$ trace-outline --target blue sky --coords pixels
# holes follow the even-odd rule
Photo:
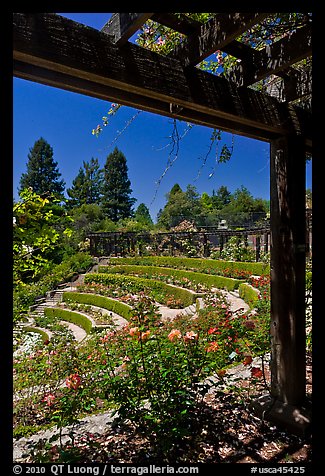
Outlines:
[[[25,172],[29,150],[41,136],[53,147],[54,156],[67,188],[70,187],[83,161],[88,161],[93,157],[99,159],[100,166],[104,166],[108,154],[117,146],[124,154],[127,160],[133,196],[137,199],[135,208],[142,202],[147,205],[154,221],[158,211],[166,204],[166,194],[176,182],[184,189],[189,184],[194,184],[200,194],[204,192],[211,193],[224,184],[231,193],[243,185],[256,197],[269,199],[269,144],[239,136],[234,136],[234,151],[229,163],[216,165],[214,153],[208,156],[205,166],[201,169],[202,162],[209,149],[212,129],[195,125],[181,141],[178,157],[166,174],[157,190],[157,184],[166,167],[171,148],[169,145],[173,127],[171,119],[142,111],[136,117],[123,133],[119,135],[131,118],[137,113],[136,109],[122,106],[97,139],[91,132],[110,108],[111,101],[104,101],[19,79],[14,77],[13,102],[13,131],[14,135],[13,182],[14,198],[18,198],[17,189],[21,175]],[[67,17],[98,29],[103,27],[111,13],[59,13]],[[222,132],[222,142],[231,145],[233,135]],[[311,189],[311,165],[307,165],[306,186]],[[179,122],[178,127],[181,134],[187,124]]]

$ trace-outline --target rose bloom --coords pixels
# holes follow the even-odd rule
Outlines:
[[[144,333],[143,331],[139,337],[140,340],[144,342],[148,340],[150,335],[150,330],[149,330],[145,332]]]
[[[76,373],[75,374],[71,374],[70,376],[66,378],[65,382],[67,387],[75,390],[80,386],[81,380],[80,376]]]
[[[214,352],[218,350],[219,346],[220,345],[216,342],[211,342],[206,349],[207,352]]]
[[[246,356],[245,357],[245,358],[243,362],[243,366],[244,364],[245,366],[250,364],[250,362],[251,364],[253,359],[252,356],[248,355]]]
[[[106,336],[100,338],[101,342],[107,342],[109,338],[110,337],[114,336],[114,332],[109,332],[109,333],[105,335]]]
[[[46,394],[42,400],[44,402],[49,406],[51,406],[53,403],[56,397],[52,394],[48,394],[47,396]]]
[[[187,343],[191,341],[197,340],[198,338],[198,334],[193,331],[190,331],[185,334],[184,339],[185,343]]]
[[[134,327],[129,330],[129,335],[133,336],[131,337],[135,336],[139,336],[140,334],[139,328],[138,327]]]
[[[181,332],[177,329],[173,329],[168,335],[168,339],[172,342],[177,339],[180,339],[182,336]]]
[[[257,378],[261,378],[263,374],[262,370],[260,368],[256,367],[252,367],[251,370],[251,376]]]
[[[254,321],[252,320],[247,320],[244,324],[247,329],[254,329],[256,326]]]
[[[217,371],[217,375],[220,377],[222,377],[226,374],[226,370],[224,369],[220,369],[222,370]]]

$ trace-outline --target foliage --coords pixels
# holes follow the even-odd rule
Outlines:
[[[102,308],[114,312],[127,319],[131,317],[131,307],[128,305],[109,298],[105,296],[97,295],[92,293],[68,292],[63,292],[63,301],[69,304],[72,303],[81,303],[88,304]]]
[[[88,233],[102,230],[106,228],[109,230],[111,225],[112,230],[115,230],[115,225],[112,221],[107,219],[100,205],[93,203],[91,204],[84,204],[79,207],[74,207],[71,211],[71,215],[73,219],[72,227],[74,231],[71,242],[72,242],[75,248],[77,247],[80,242],[84,241]]]
[[[72,187],[67,189],[67,193],[70,198],[67,203],[69,207],[78,207],[84,204],[94,204],[100,202],[103,177],[103,172],[99,167],[98,159],[91,158],[90,162],[83,161],[83,168],[80,166],[78,174],[72,182]]]
[[[249,247],[247,242],[243,238],[239,236],[232,236],[227,242],[221,253],[221,258],[225,260],[232,261],[238,261],[242,262],[249,261],[253,261],[255,258],[255,254],[254,250]]]
[[[136,294],[140,292],[145,292],[159,303],[168,305],[168,301],[172,299],[179,305],[177,307],[184,308],[194,303],[197,296],[185,289],[176,288],[162,282],[153,279],[139,278],[132,276],[120,276],[113,274],[97,273],[95,274],[89,274],[85,276],[85,283],[96,283],[113,286],[118,286],[125,290],[126,293]]]
[[[25,189],[31,187],[36,194],[41,195],[51,195],[56,197],[62,199],[65,186],[64,180],[60,180],[61,174],[58,168],[58,163],[53,158],[53,149],[43,137],[42,137],[35,142],[28,155],[27,172],[22,174],[20,181],[20,194]]]
[[[42,197],[30,188],[21,191],[20,196],[20,201],[14,204],[13,211],[14,222],[13,233],[13,261],[14,285],[23,284],[27,281],[39,277],[45,268],[49,266],[49,261],[46,257],[46,253],[51,251],[58,243],[60,238],[60,234],[55,227],[59,219],[54,214],[55,203],[58,199],[51,199]],[[64,235],[71,235],[71,230],[67,227],[63,232]]]
[[[114,222],[116,222],[122,218],[128,218],[132,216],[133,212],[132,208],[136,200],[136,199],[130,197],[132,192],[131,187],[131,183],[128,177],[128,169],[125,155],[115,147],[112,153],[108,155],[104,168],[103,194],[102,199],[102,205],[105,215]]]
[[[153,223],[152,219],[150,215],[150,212],[148,208],[144,203],[140,203],[135,212],[134,216],[135,220],[142,224],[149,226],[147,227],[152,227]]]
[[[237,262],[220,260],[197,258],[154,256],[139,257],[121,258],[110,257],[110,265],[134,265],[149,266],[168,267],[178,269],[184,269],[198,271],[202,273],[213,274],[236,278],[243,278],[247,279],[251,274],[260,275],[269,273],[270,269],[268,264],[262,263]]]
[[[203,292],[213,287],[232,291],[239,286],[240,281],[232,278],[228,278],[220,276],[205,274],[197,272],[160,267],[150,266],[128,265],[116,265],[112,266],[99,266],[99,273],[108,273],[128,275],[133,275],[145,277],[149,279],[162,280],[167,283],[191,289],[195,289],[196,292]]]
[[[258,302],[259,296],[258,292],[251,287],[251,286],[246,283],[242,283],[239,285],[238,292],[239,290],[239,295],[246,303],[250,305],[251,308],[254,308],[257,302]]]
[[[80,313],[72,311],[65,309],[58,308],[45,308],[44,313],[45,317],[54,317],[58,319],[58,320],[62,320],[73,323],[81,327],[88,333],[90,333],[93,327],[92,322],[88,317]]]
[[[62,440],[64,426],[77,422],[82,414],[93,412],[105,397],[111,407],[116,409],[118,421],[130,420],[141,434],[147,437],[162,457],[168,458],[173,445],[194,431],[194,413],[199,409],[203,397],[212,385],[224,385],[223,377],[226,367],[237,361],[249,366],[251,356],[267,349],[266,327],[259,316],[232,315],[220,294],[214,293],[207,296],[205,300],[206,306],[195,319],[184,314],[169,322],[161,322],[158,309],[150,298],[142,294],[133,307],[128,326],[121,329],[93,335],[77,348],[68,338],[61,337],[60,341],[41,344],[32,354],[17,356],[14,363],[14,383],[16,400],[14,409],[15,427],[21,433],[19,424],[23,421],[30,426],[33,417],[39,423],[47,425],[51,422],[58,427],[60,440],[59,458],[72,457]],[[73,430],[69,432],[73,451],[75,436]],[[35,453],[35,461],[40,461],[43,456]],[[218,377],[210,381],[208,377],[214,374]]]
[[[265,218],[269,208],[267,202],[259,198],[254,198],[248,190],[244,187],[238,188],[232,195],[225,186],[221,186],[217,191],[213,191],[211,197],[207,192],[203,192],[201,196],[197,193],[196,187],[189,185],[184,193],[179,185],[175,184],[166,196],[167,201],[163,209],[159,212],[158,216],[157,227],[160,228],[170,229],[174,228],[184,221],[191,222],[194,226],[217,226],[221,219],[226,219],[228,224],[234,226],[249,225],[251,226]]]
[[[167,202],[164,208],[159,214],[157,225],[159,227],[169,229],[178,225],[185,220],[186,221],[191,221],[196,222],[197,218],[196,217],[200,215],[200,205],[199,196],[195,187],[191,185],[188,185],[186,190],[184,193],[178,184],[175,184],[167,196]]]
[[[34,304],[36,298],[44,296],[46,292],[52,290],[58,285],[69,280],[77,273],[86,271],[93,262],[93,258],[89,254],[80,252],[71,257],[65,258],[61,264],[52,266],[48,270],[47,274],[40,279],[33,283],[27,284],[22,283],[15,286],[13,296],[13,315],[14,321],[18,321],[27,313],[30,306]]]

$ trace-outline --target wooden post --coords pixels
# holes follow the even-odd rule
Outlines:
[[[256,262],[259,262],[260,260],[260,254],[261,244],[260,235],[256,235]]]
[[[220,241],[219,256],[221,257],[224,245],[224,237],[222,234],[218,236],[220,236]]]
[[[264,253],[267,254],[269,250],[268,247],[269,238],[269,234],[267,233],[265,233],[264,236]]]
[[[293,405],[301,405],[305,399],[305,374],[306,370],[305,355],[305,243],[305,154],[302,137],[296,136],[288,136],[272,141],[271,146],[271,341],[272,363],[271,373],[272,377],[271,386],[271,394],[281,401]]]
[[[310,425],[310,410],[307,405],[306,396],[306,346],[305,323],[305,164],[305,156],[302,137],[290,135],[273,140],[271,144],[271,215],[270,219],[271,231],[271,396],[264,397],[253,403],[257,411],[263,414],[266,418],[284,426],[297,434],[304,434]]]

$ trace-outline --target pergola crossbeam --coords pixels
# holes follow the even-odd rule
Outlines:
[[[113,42],[117,45],[121,46],[121,45],[125,44],[132,35],[154,14],[152,13],[113,13],[111,18],[104,26],[101,31],[107,34],[112,36],[114,38]]]
[[[312,55],[312,40],[311,27],[308,25],[299,29],[291,35],[273,43],[262,50],[256,51],[252,49],[251,58],[246,47],[245,52],[246,57],[230,71],[226,75],[229,80],[235,81],[238,86],[247,86],[252,84],[273,74],[283,75],[283,70],[303,59]]]
[[[151,19],[156,22],[167,27],[172,29],[184,35],[190,35],[198,32],[201,26],[201,23],[197,21],[187,17],[183,14],[175,15],[171,13],[154,13]]]
[[[187,40],[179,44],[169,55],[180,60],[186,66],[193,66],[199,63],[217,50],[222,50],[226,45],[230,43],[246,30],[263,19],[270,14],[264,13],[220,13],[206,23],[201,25],[200,30],[198,35],[195,33],[188,36]]]
[[[185,67],[177,60],[154,53],[129,42],[120,48],[114,44],[106,34],[54,14],[34,14],[14,13],[14,75],[45,83],[44,79],[47,75],[52,86],[62,87],[62,74],[74,82],[70,90],[77,91],[79,82],[83,93],[96,97],[96,89],[101,91],[99,97],[103,99],[103,89],[107,88],[107,99],[130,105],[130,97],[133,106],[161,114],[163,109],[172,116],[188,121],[200,122],[200,117],[208,117],[211,126],[221,128],[237,133],[244,133],[251,137],[269,141],[274,137],[296,129],[305,134],[307,145],[312,137],[308,134],[309,114],[302,111],[299,115],[299,121],[287,121],[293,114],[274,98],[249,89],[237,88],[234,83],[195,68],[190,69]],[[69,81],[64,88],[69,89]],[[115,91],[118,95],[109,95]]]

